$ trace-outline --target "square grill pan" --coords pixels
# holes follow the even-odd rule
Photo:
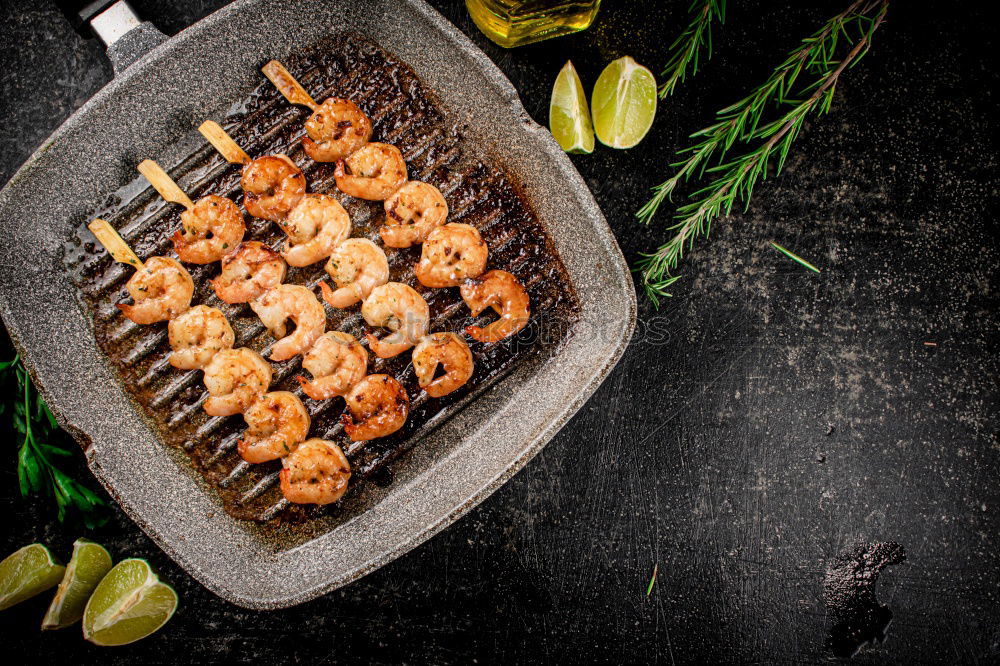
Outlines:
[[[119,75],[59,129],[0,192],[0,227],[8,241],[0,249],[0,312],[60,422],[80,440],[95,474],[140,526],[197,579],[228,600],[254,609],[298,604],[359,577],[417,545],[464,514],[521,468],[593,392],[623,352],[634,324],[635,298],[630,276],[609,229],[582,180],[546,130],[528,119],[510,83],[466,38],[421,1],[287,3],[246,0],[228,6],[163,44]],[[285,61],[319,100],[335,89],[357,96],[376,122],[376,136],[400,145],[414,175],[441,186],[454,210],[450,219],[480,226],[491,247],[490,266],[512,270],[529,284],[535,318],[523,335],[493,349],[474,349],[481,370],[468,390],[448,401],[431,401],[415,408],[406,434],[351,451],[361,486],[333,513],[290,510],[276,499],[272,469],[241,469],[230,448],[240,419],[207,420],[200,411],[198,373],[186,374],[163,368],[164,333],[130,327],[109,314],[127,275],[94,252],[80,228],[102,211],[134,241],[141,256],[166,252],[177,212],[157,201],[133,169],[146,156],[169,166],[194,197],[214,192],[237,197],[237,174],[209,152],[194,129],[205,118],[222,118],[251,155],[297,147],[304,111],[284,105],[261,82],[259,66],[272,57]],[[458,330],[464,323],[454,295],[443,294],[432,304],[433,330]],[[233,308],[240,340],[263,349],[269,341],[249,313]],[[375,233],[376,207],[355,202],[351,210],[356,235]],[[313,191],[329,190],[329,165],[310,165],[307,178]],[[394,256],[394,276],[410,282],[411,255]],[[290,273],[288,282],[315,284],[319,272]],[[292,361],[275,373],[289,383],[298,371]],[[329,324],[359,333],[357,316]],[[261,240],[275,229],[251,226],[250,236]],[[405,361],[387,370],[407,380]],[[325,431],[312,433],[338,437],[331,417]],[[313,403],[321,427],[324,404]],[[385,464],[412,446],[405,459]]]

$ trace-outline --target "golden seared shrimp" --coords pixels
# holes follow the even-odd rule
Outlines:
[[[373,142],[365,145],[344,159],[338,160],[335,170],[335,177],[338,188],[345,193],[353,197],[370,200],[385,200],[407,181],[407,168],[402,155],[396,147],[388,144]]]
[[[311,423],[309,415],[300,399],[289,391],[275,391],[264,394],[243,413],[243,417],[248,427],[237,446],[239,455],[249,463],[262,463],[288,455],[302,442],[306,439]]]
[[[325,333],[303,356],[302,367],[314,377],[311,381],[298,377],[304,393],[314,400],[324,400],[345,394],[366,375],[369,352],[352,335],[342,332],[334,331]]]
[[[194,289],[194,283],[188,271],[177,261],[166,257],[152,257],[145,262],[144,267],[136,271],[125,285],[135,304],[121,304],[117,306],[127,318],[138,324],[148,324],[171,319],[189,309]]]
[[[234,249],[243,239],[246,229],[242,213],[234,202],[227,198],[214,195],[209,195],[199,200],[193,207],[181,213],[182,230],[178,230],[171,238],[175,249],[181,261],[197,264],[206,264],[218,261]]]
[[[347,212],[335,198],[322,194],[307,194],[291,211],[281,225],[288,238],[281,253],[289,265],[296,267],[303,267],[326,259],[340,243],[344,241],[351,233],[351,221]]]
[[[448,214],[447,202],[439,189],[427,183],[419,181],[408,181],[384,201],[384,208],[386,216],[385,224],[379,232],[386,247],[406,248],[423,242],[434,229],[444,223]]]
[[[234,332],[224,314],[218,309],[203,305],[197,305],[171,320],[168,325],[169,342],[172,352],[168,362],[175,368],[188,370],[204,368],[219,351],[232,348],[235,340]]]
[[[396,356],[416,344],[419,339],[427,333],[429,322],[429,308],[423,297],[410,286],[396,282],[389,282],[372,290],[361,309],[362,315],[369,325],[389,328],[394,333],[380,340],[370,333],[366,335],[371,350],[379,357],[386,358]]]
[[[243,412],[259,399],[267,390],[272,378],[272,367],[258,353],[248,348],[237,348],[219,351],[204,369],[204,383],[210,395],[203,406],[207,414],[214,416],[227,416]]]
[[[472,326],[466,327],[465,332],[478,341],[486,343],[495,342],[518,332],[527,324],[530,316],[530,304],[528,295],[523,286],[513,274],[500,270],[490,270],[478,279],[472,280],[461,286],[460,291],[463,299],[472,312],[473,316],[477,316],[488,307],[492,307],[501,318],[484,327]]]
[[[220,276],[210,281],[217,296],[225,302],[232,304],[248,302],[259,297],[269,290],[281,284],[286,274],[287,266],[283,258],[271,248],[258,241],[247,241],[242,243],[230,254],[224,257],[221,263],[222,270]]]
[[[335,291],[324,281],[319,284],[324,300],[332,306],[338,308],[345,308],[367,298],[373,289],[389,281],[389,267],[384,251],[373,242],[363,238],[352,238],[343,242],[335,248],[324,268],[338,287]]]
[[[293,503],[304,504],[329,504],[337,501],[345,494],[351,474],[349,462],[340,447],[329,441],[317,438],[313,438],[304,442],[289,455],[282,459],[283,468],[279,475],[281,490],[285,499]]]
[[[286,157],[270,155],[254,159],[242,169],[241,185],[245,193],[244,206],[252,216],[277,222],[283,220],[305,194],[306,184],[304,175],[299,168]]]
[[[442,397],[452,392],[464,384],[472,375],[474,368],[474,361],[469,347],[459,335],[452,333],[435,333],[422,338],[415,347],[412,353],[412,362],[420,387],[432,397]],[[436,376],[439,364],[443,367],[444,374]]]
[[[415,275],[423,285],[435,288],[458,286],[467,279],[478,277],[485,269],[488,253],[488,248],[475,227],[465,224],[451,223],[436,228],[428,236],[422,246],[421,258],[415,267]]]
[[[323,307],[311,290],[303,286],[284,284],[266,292],[260,297],[250,302],[250,306],[278,341],[273,348],[269,358],[274,361],[284,361],[307,351],[323,333],[326,323],[326,315]],[[290,319],[295,323],[295,330],[286,336],[286,322]]]
[[[347,157],[367,143],[372,135],[372,123],[365,113],[354,103],[349,100],[331,97],[325,100],[304,123],[307,136],[302,141],[303,150],[316,162],[334,162]]]
[[[350,415],[344,414],[341,418],[345,431],[353,441],[365,441],[386,436],[400,429],[405,423],[409,409],[409,398],[404,387],[394,377],[383,374],[373,374],[365,377],[352,388],[345,398]]]

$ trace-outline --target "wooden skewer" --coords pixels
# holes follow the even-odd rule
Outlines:
[[[144,264],[108,222],[101,218],[96,218],[87,226],[94,235],[116,261],[130,265],[139,270],[144,269]]]
[[[142,161],[136,169],[145,177],[164,200],[182,205],[189,210],[195,206],[192,200],[185,194],[171,177],[154,161],[148,159]]]
[[[262,69],[263,73],[286,99],[290,104],[307,106],[313,111],[317,110],[318,106],[312,98],[282,64],[275,60],[271,60]]]
[[[201,134],[205,137],[228,162],[235,164],[247,164],[252,160],[249,156],[225,131],[219,124],[213,121],[205,121],[198,129]]]

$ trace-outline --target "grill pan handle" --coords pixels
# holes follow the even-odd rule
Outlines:
[[[167,37],[148,21],[141,21],[131,6],[125,0],[57,0],[57,4],[76,30],[84,37],[90,38],[96,35],[104,42],[107,56],[111,62],[115,75],[119,74],[154,48],[165,41]]]

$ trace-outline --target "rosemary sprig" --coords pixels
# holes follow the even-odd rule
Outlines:
[[[693,0],[688,11],[690,19],[685,29],[670,46],[669,51],[671,55],[661,75],[664,79],[658,90],[659,98],[665,98],[673,93],[677,84],[684,81],[690,67],[692,76],[697,74],[702,48],[707,50],[707,59],[712,57],[712,39],[711,28],[714,20],[725,23],[726,0]]]
[[[0,362],[0,374],[7,375],[13,372],[17,380],[19,397],[13,404],[13,427],[23,438],[18,451],[17,473],[22,497],[34,493],[53,496],[56,502],[59,522],[64,521],[70,508],[75,510],[89,529],[105,523],[108,517],[100,512],[108,505],[88,488],[65,473],[54,462],[57,458],[72,456],[72,451],[59,443],[60,428],[49,408],[33,386],[30,378],[18,355],[12,361]]]
[[[654,188],[654,195],[636,215],[648,225],[665,198],[670,197],[678,185],[694,175],[715,174],[714,181],[690,194],[691,201],[677,208],[673,237],[653,253],[642,254],[636,270],[641,271],[645,293],[658,306],[660,297],[670,297],[669,288],[679,277],[670,273],[678,266],[685,250],[693,247],[696,236],[709,236],[712,221],[721,215],[729,215],[736,200],[742,200],[747,207],[757,180],[766,178],[770,159],[777,153],[776,173],[781,171],[792,144],[810,113],[829,113],[838,77],[867,53],[873,35],[884,19],[890,0],[856,0],[845,11],[831,19],[818,31],[803,41],[769,77],[763,84],[742,100],[719,111],[716,123],[691,135],[699,142],[680,151],[685,158],[670,165],[678,170],[672,177]],[[748,152],[709,168],[708,161],[718,151],[722,160],[736,141],[743,143],[763,141]],[[788,107],[777,119],[761,124],[764,111],[772,105]],[[843,59],[835,60],[838,42],[841,38],[852,46]],[[813,75],[813,80],[796,91],[795,84],[803,71]]]

